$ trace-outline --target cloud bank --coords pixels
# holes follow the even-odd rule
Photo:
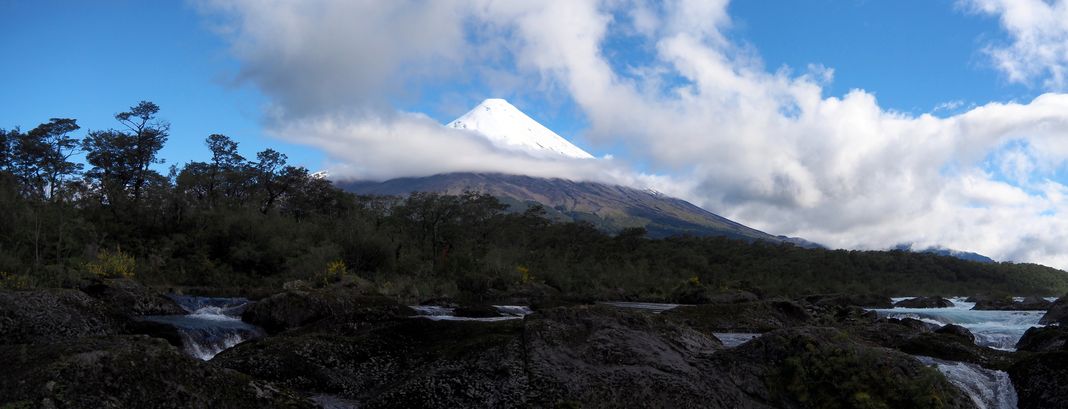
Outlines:
[[[1068,155],[1068,94],[1048,93],[1026,102],[992,102],[953,116],[911,115],[884,109],[870,92],[858,88],[838,97],[823,95],[834,70],[824,67],[766,70],[756,51],[730,42],[727,1],[549,0],[536,2],[502,1],[244,1],[206,1],[199,4],[233,44],[234,55],[242,64],[242,78],[255,84],[273,101],[267,127],[274,135],[324,148],[342,174],[377,179],[455,171],[496,171],[597,180],[652,187],[693,201],[717,213],[771,233],[800,236],[838,248],[886,248],[901,243],[975,251],[997,258],[1068,267],[1068,187],[1054,180]],[[619,156],[644,164],[650,175],[626,171],[626,161],[545,161],[497,149],[470,135],[444,129],[424,115],[393,110],[395,98],[418,97],[443,83],[471,83],[504,95],[528,91],[573,101],[590,124],[584,136],[598,145],[619,147]],[[1054,50],[1047,60],[1036,60],[1027,53],[1049,54],[1032,32],[1048,33],[1042,22],[1010,17],[1023,2],[966,1],[973,10],[999,15],[1014,44],[988,50],[1011,81],[1042,79],[1051,90],[1061,88],[1065,52]],[[1034,0],[1032,6],[1063,10],[1063,4]],[[620,54],[620,46],[640,51]]]

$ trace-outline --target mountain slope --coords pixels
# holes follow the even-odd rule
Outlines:
[[[502,148],[522,151],[544,157],[559,156],[582,159],[593,159],[592,155],[574,145],[564,138],[537,122],[503,99],[487,99],[476,107],[447,125],[447,127],[473,131],[487,138],[497,146]]]
[[[459,194],[469,191],[491,194],[511,206],[511,211],[522,211],[535,204],[541,204],[553,219],[564,221],[587,221],[611,233],[628,227],[645,227],[652,238],[686,234],[700,236],[725,236],[733,238],[774,242],[793,241],[784,237],[774,236],[751,228],[709,212],[688,202],[654,192],[592,182],[578,182],[561,179],[550,179],[516,175],[469,173],[451,173],[417,178],[401,178],[380,182],[339,182],[338,186],[359,194],[393,195],[404,196],[414,192],[433,192],[447,194]]]

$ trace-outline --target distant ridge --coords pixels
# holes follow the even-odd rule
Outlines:
[[[338,187],[360,194],[407,196],[413,192],[431,192],[445,194],[460,194],[466,191],[478,192],[494,196],[510,206],[512,211],[523,211],[536,204],[541,204],[547,211],[550,218],[560,221],[587,221],[608,232],[616,232],[627,227],[644,227],[650,237],[658,238],[682,235],[705,236],[721,236],[752,241],[759,240],[775,243],[791,243],[804,247],[819,247],[813,243],[781,236],[771,235],[714,214],[683,200],[667,196],[657,192],[607,184],[494,173],[449,173],[425,177],[398,178],[382,182],[339,182]]]

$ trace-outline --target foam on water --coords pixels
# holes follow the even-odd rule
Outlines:
[[[1004,350],[1014,350],[1016,344],[1027,329],[1037,325],[1045,311],[1016,311],[972,310],[975,303],[965,301],[963,297],[951,298],[955,306],[947,308],[906,308],[874,309],[881,317],[898,318],[911,318],[937,325],[955,324],[966,328],[974,334],[978,345]],[[911,297],[892,298],[895,303]]]
[[[924,356],[916,356],[922,363],[935,367],[946,376],[949,381],[970,397],[978,409],[1016,409],[1018,404],[1018,398],[1009,376],[1006,372],[987,369],[973,364],[941,360]]]
[[[249,302],[246,298],[226,298],[183,296],[173,295],[172,298],[189,313],[185,315],[145,316],[144,320],[167,324],[176,328],[181,336],[183,352],[198,359],[209,360],[219,353],[247,340],[262,337],[265,333],[259,328],[241,321],[240,316]]]
[[[428,319],[438,321],[473,321],[490,322],[519,319],[534,312],[528,306],[503,305],[493,305],[501,316],[495,317],[456,317],[454,308],[430,305],[408,306],[417,312],[415,318]]]

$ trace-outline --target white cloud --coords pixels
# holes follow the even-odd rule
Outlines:
[[[1064,90],[1068,83],[1068,19],[1068,1],[1062,0],[960,0],[961,4],[975,12],[999,17],[1002,28],[1011,36],[1011,43],[1006,45],[990,45],[986,50],[994,62],[997,68],[1005,73],[1010,81],[1028,84],[1040,79],[1046,89]]]
[[[903,114],[882,108],[872,93],[858,88],[838,97],[823,95],[834,71],[814,64],[798,76],[787,69],[767,71],[753,50],[730,43],[724,31],[731,25],[725,1],[553,0],[534,2],[484,0],[468,2],[361,2],[321,0],[308,7],[250,1],[207,6],[226,15],[235,49],[248,77],[273,97],[281,112],[268,125],[276,135],[322,147],[346,174],[377,178],[457,171],[500,171],[607,181],[653,187],[694,201],[715,212],[772,233],[795,235],[836,247],[884,248],[903,242],[976,251],[996,258],[1040,262],[1068,268],[1068,188],[1048,178],[1068,157],[1068,95],[1051,93],[1025,103],[989,103],[948,117]],[[477,139],[444,129],[424,116],[375,108],[389,105],[396,92],[416,92],[439,81],[474,81],[488,71],[509,79],[489,85],[507,93],[530,87],[574,100],[588,121],[587,140],[625,147],[615,156],[633,158],[662,176],[633,174],[621,160],[545,162],[495,149]],[[642,37],[654,55],[646,61],[611,61],[606,42],[621,35]],[[427,5],[446,16],[429,22]],[[991,174],[991,163],[1009,182]]]

